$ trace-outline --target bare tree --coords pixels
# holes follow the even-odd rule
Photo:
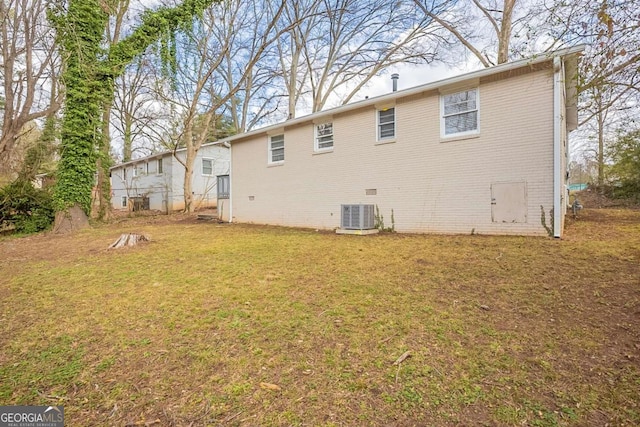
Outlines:
[[[282,5],[274,9],[270,9],[270,3],[266,2],[260,7],[252,8],[253,1],[245,0],[235,0],[212,6],[205,12],[200,22],[194,25],[192,30],[179,39],[178,59],[173,77],[162,86],[163,90],[158,95],[165,101],[174,105],[174,110],[181,114],[182,120],[179,139],[175,141],[174,151],[181,145],[185,148],[186,155],[184,159],[175,156],[185,169],[184,188],[185,211],[190,212],[194,209],[192,190],[192,180],[195,160],[201,145],[212,139],[212,131],[230,100],[243,88],[251,75],[256,64],[278,37],[276,26],[283,9]],[[231,86],[227,81],[221,81],[217,71],[224,62],[234,42],[234,35],[242,30],[247,15],[260,21],[261,32],[245,54],[244,68],[238,71]],[[251,11],[267,11],[255,16]]]
[[[281,37],[273,37],[269,46],[263,46],[264,40],[256,37],[256,34],[262,34],[266,27],[273,26],[272,17],[274,12],[266,2],[240,2],[245,12],[237,16],[226,14],[221,16],[213,24],[214,35],[219,44],[225,44],[225,40],[232,39],[223,55],[220,65],[216,70],[215,82],[218,93],[234,93],[227,103],[226,110],[236,131],[241,132],[250,130],[265,120],[275,120],[279,114],[279,109],[283,96],[282,87],[284,83],[278,65],[279,57],[274,46],[280,42]],[[259,51],[263,52],[257,58],[255,53]],[[277,35],[282,31],[274,30]],[[240,79],[244,79],[239,88]],[[284,8],[281,13],[287,12]]]
[[[283,16],[285,25],[298,21],[278,44],[281,68],[288,97],[289,117],[294,117],[301,102],[309,102],[311,112],[319,111],[331,104],[347,104],[376,75],[395,64],[402,63],[428,63],[436,59],[439,45],[444,41],[433,28],[433,16],[416,14],[416,5],[410,1],[358,0],[307,0],[302,4],[296,1],[286,1],[286,12]],[[435,15],[441,9],[438,2],[428,9]]]
[[[58,59],[55,46],[53,32],[46,20],[46,2],[42,0],[0,0],[0,53],[1,57],[0,76],[2,83],[3,110],[0,140],[0,164],[13,149],[27,123],[52,114],[60,108],[60,93],[56,92]]]
[[[514,27],[526,21],[531,16],[522,12],[516,20],[516,5],[518,0],[478,0],[448,1],[435,10],[430,9],[431,2],[424,0],[414,0],[415,4],[420,8],[425,15],[433,19],[451,38],[469,52],[485,67],[507,62],[510,58],[513,39]]]
[[[153,98],[153,72],[149,59],[143,56],[130,65],[125,73],[116,80],[116,89],[112,112],[111,124],[115,132],[112,142],[112,150],[117,137],[123,146],[118,156],[125,162],[130,161],[137,151],[143,156],[151,154],[161,149],[162,131],[166,128],[165,124],[170,121],[169,115],[171,111],[166,111],[165,105]]]
[[[624,123],[627,128],[633,120],[640,120],[636,107],[640,98],[640,50],[640,24],[638,12],[640,8],[640,0],[631,0],[623,3],[598,0],[583,0],[569,3],[554,2],[546,7],[550,17],[549,21],[551,26],[548,30],[554,41],[553,46],[568,44],[585,43],[587,47],[579,66],[580,98],[580,125],[582,129],[573,147],[577,154],[585,153],[597,161],[598,169],[597,183],[601,187],[605,182],[605,167],[608,142],[613,140],[619,127]]]
[[[314,28],[321,25],[320,4],[320,0],[306,0],[298,1],[292,0],[285,2],[285,9],[280,27],[289,27],[289,31],[284,31],[282,37],[277,40],[278,63],[279,67],[278,73],[282,78],[286,90],[287,102],[287,112],[288,118],[295,118],[296,110],[301,98],[305,93],[305,87],[310,71],[308,67],[308,61],[304,61],[304,45],[312,38],[311,34]]]
[[[584,43],[587,47],[579,67],[580,115],[581,131],[577,133],[573,146],[580,151],[592,152],[599,165],[598,182],[603,184],[606,143],[608,136],[614,134],[616,124],[623,114],[627,118],[632,106],[637,105],[640,82],[640,74],[638,66],[640,62],[640,23],[639,19],[640,0],[617,2],[606,0],[581,0],[566,2],[551,0],[544,2],[527,2],[515,0],[474,0],[452,1],[436,14],[426,9],[431,3],[424,0],[413,0],[423,13],[430,16],[452,40],[486,67],[508,61],[511,57],[526,56],[542,51],[548,51]]]

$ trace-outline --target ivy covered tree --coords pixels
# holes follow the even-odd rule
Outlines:
[[[65,211],[76,204],[88,215],[90,211],[97,157],[106,141],[103,134],[102,109],[113,97],[115,79],[124,72],[127,65],[154,43],[161,42],[164,61],[170,65],[174,52],[171,47],[175,32],[180,29],[188,28],[196,17],[200,16],[207,7],[218,0],[187,0],[175,7],[164,7],[144,12],[139,25],[133,29],[130,35],[105,48],[105,30],[108,26],[110,5],[115,0],[70,0],[64,10],[52,10],[48,16],[56,29],[59,44],[63,54],[63,68],[62,79],[66,89],[66,97],[61,129],[60,159],[54,198],[56,211]],[[108,162],[102,160],[103,167],[108,168]]]

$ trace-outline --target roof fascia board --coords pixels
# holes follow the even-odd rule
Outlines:
[[[154,154],[144,157],[135,159],[124,163],[120,163],[111,167],[110,166],[110,170],[114,169],[128,166],[162,157],[169,155],[173,155],[174,150],[169,150]],[[208,147],[209,146],[220,145],[229,148],[228,145],[227,140],[220,140],[216,141],[203,144],[200,148]],[[181,152],[186,150],[186,148],[180,148],[174,151],[177,153]]]

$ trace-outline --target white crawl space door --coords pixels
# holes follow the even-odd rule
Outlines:
[[[504,182],[502,183],[493,183],[491,186],[492,221],[502,223],[527,223],[527,201],[526,182]]]

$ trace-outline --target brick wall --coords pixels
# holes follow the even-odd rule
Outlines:
[[[334,128],[334,149],[330,152],[314,154],[314,127],[312,122],[285,129],[285,160],[282,165],[268,166],[268,135],[261,134],[234,143],[232,150],[232,214],[235,221],[329,229],[340,227],[340,204],[370,203],[378,205],[388,227],[393,208],[396,231],[405,232],[479,233],[494,234],[547,234],[540,221],[540,206],[544,207],[547,217],[553,205],[553,77],[550,68],[515,75],[509,78],[479,84],[480,133],[472,138],[443,140],[440,136],[440,96],[436,90],[396,101],[396,137],[393,143],[379,144],[376,140],[376,109],[371,106],[328,117]],[[491,215],[491,184],[496,182],[526,182],[527,200],[527,223],[493,223]],[[366,189],[375,190],[376,195],[366,195]]]

